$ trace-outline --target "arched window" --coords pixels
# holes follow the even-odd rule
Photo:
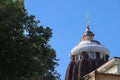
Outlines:
[[[100,59],[100,52],[96,52],[96,59]]]
[[[105,61],[108,61],[109,57],[109,55],[105,55]]]
[[[72,55],[72,61],[75,61],[75,57],[76,56]]]
[[[82,53],[82,59],[88,59],[88,53],[84,51]]]

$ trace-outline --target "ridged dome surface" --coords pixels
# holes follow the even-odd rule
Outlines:
[[[82,41],[76,46],[72,49],[70,54],[71,56],[74,55],[79,54],[85,51],[86,52],[101,52],[99,53],[109,55],[109,50],[102,45],[97,41],[93,40],[84,40],[86,41]]]

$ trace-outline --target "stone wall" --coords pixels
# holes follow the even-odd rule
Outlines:
[[[95,77],[96,77],[95,80],[120,80],[120,75],[112,74],[101,73],[97,73]]]

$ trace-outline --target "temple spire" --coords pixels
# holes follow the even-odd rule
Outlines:
[[[86,76],[87,74],[89,78],[89,73],[93,71],[97,71],[95,70],[102,65],[107,61],[108,61],[109,57],[109,50],[100,44],[100,42],[96,40],[94,40],[94,34],[90,29],[88,22],[88,13],[86,19],[86,23],[85,27],[86,27],[84,34],[82,35],[82,39],[70,52],[70,56],[71,60],[69,64],[68,65],[66,72],[65,80],[82,80],[86,78]]]

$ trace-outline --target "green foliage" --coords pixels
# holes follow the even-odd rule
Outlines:
[[[51,47],[48,43],[48,42],[52,36],[52,32],[50,28],[48,27],[44,28],[43,26],[38,26],[39,21],[37,21],[35,20],[35,16],[31,15],[29,16],[26,11],[23,5],[23,3],[18,0],[0,0],[0,80],[59,80],[59,72],[58,74],[54,67],[58,65],[56,61],[57,61],[56,56],[55,50],[51,48]]]

